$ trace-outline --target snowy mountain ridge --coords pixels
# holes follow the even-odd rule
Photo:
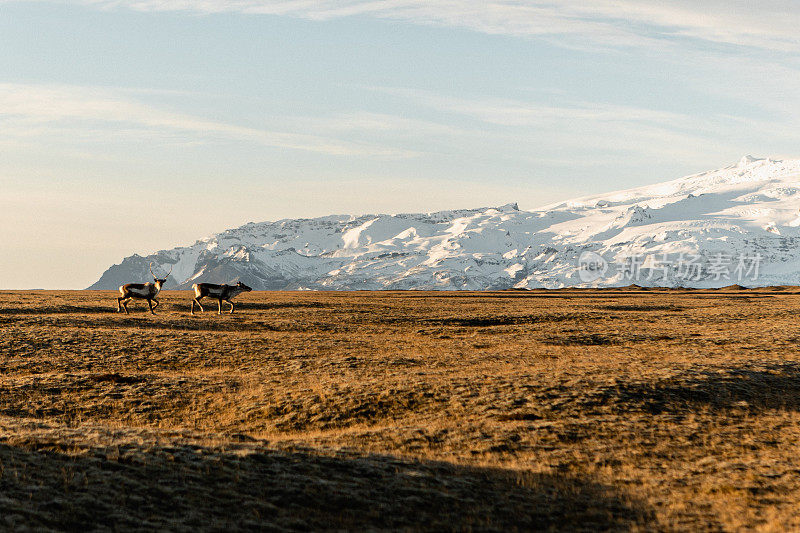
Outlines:
[[[146,257],[133,255],[108,269],[90,289],[114,289],[122,283],[147,279],[147,265],[151,260],[163,271],[173,269],[166,288],[187,288],[197,282],[234,282],[240,280],[256,289],[487,289],[631,285],[715,287],[737,283],[748,286],[800,284],[800,160],[757,159],[747,155],[735,165],[662,183],[562,202],[531,211],[520,211],[516,205],[420,214],[333,216],[247,224],[203,239],[190,246],[160,251]]]

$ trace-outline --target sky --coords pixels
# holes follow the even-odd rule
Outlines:
[[[740,1],[526,0],[0,0],[0,288],[84,288],[124,257],[178,246],[248,222],[342,214],[420,212],[518,203],[525,210],[573,197],[654,183],[733,164],[744,155],[800,159],[800,10],[789,0]]]

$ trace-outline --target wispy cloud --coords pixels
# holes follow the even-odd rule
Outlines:
[[[524,36],[562,36],[615,46],[634,46],[661,43],[679,38],[697,39],[710,42],[785,51],[797,51],[800,47],[800,37],[795,29],[800,26],[800,15],[793,0],[708,0],[701,2],[690,0],[593,0],[589,2],[577,2],[570,0],[258,0],[65,0],[70,3],[108,9],[125,8],[143,11],[182,11],[204,13],[237,12],[243,13],[285,15],[318,20],[356,16],[398,20],[419,24],[465,28],[485,33]]]
[[[779,137],[786,141],[800,142],[792,116],[788,116],[783,120],[755,120],[729,114],[700,116],[661,110],[596,102],[565,101],[559,104],[503,98],[479,97],[461,97],[408,88],[375,87],[371,90],[411,102],[451,116],[443,121],[467,120],[460,130],[463,136],[471,132],[498,143],[506,143],[505,153],[513,153],[515,149],[526,151],[532,157],[554,151],[565,151],[572,154],[571,163],[592,159],[590,154],[604,152],[603,158],[629,155],[658,159],[671,158],[690,163],[703,164],[709,150],[716,153],[743,154],[754,147],[748,144],[753,137],[772,138]]]
[[[411,152],[373,144],[352,142],[311,134],[273,131],[208,120],[190,115],[172,112],[132,99],[130,90],[58,85],[33,85],[0,83],[0,141],[9,142],[57,135],[72,139],[77,137],[104,139],[119,137],[129,140],[170,140],[186,143],[207,143],[216,140],[230,140],[253,143],[276,148],[306,151],[338,156],[409,157]]]
[[[228,142],[244,143],[337,156],[395,159],[420,156],[469,158],[490,155],[500,159],[554,164],[563,159],[573,166],[601,160],[610,161],[632,156],[656,160],[673,159],[689,164],[703,165],[708,152],[742,155],[754,148],[747,143],[755,136],[769,139],[779,135],[785,142],[800,142],[790,115],[784,121],[759,121],[728,114],[705,116],[597,102],[528,100],[475,96],[457,96],[413,89],[382,87],[362,88],[398,101],[405,114],[376,113],[361,110],[343,111],[331,115],[283,117],[281,121],[288,131],[274,131],[209,120],[150,105],[136,98],[137,90],[75,86],[11,84],[0,84],[0,145],[18,148],[26,143],[40,145],[60,139],[89,154],[102,155],[101,146],[107,142],[188,145]],[[747,132],[739,138],[736,132]]]

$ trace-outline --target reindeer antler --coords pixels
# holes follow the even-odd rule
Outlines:
[[[152,270],[152,266],[153,262],[150,262],[149,265],[149,269],[152,276],[156,279],[158,279],[158,277],[154,274]],[[170,270],[167,275],[164,279],[168,278],[171,273],[173,268],[174,268],[174,263],[172,266],[171,264]]]

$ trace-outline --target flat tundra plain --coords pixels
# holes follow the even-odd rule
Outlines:
[[[236,314],[217,316],[215,302],[208,302],[205,313],[189,316],[189,292],[164,292],[154,317],[141,300],[131,303],[131,315],[116,314],[116,292],[0,291],[0,530],[352,530],[775,531],[800,530],[800,293],[787,289],[693,291],[621,289],[475,293],[387,292],[254,292],[238,296]]]

